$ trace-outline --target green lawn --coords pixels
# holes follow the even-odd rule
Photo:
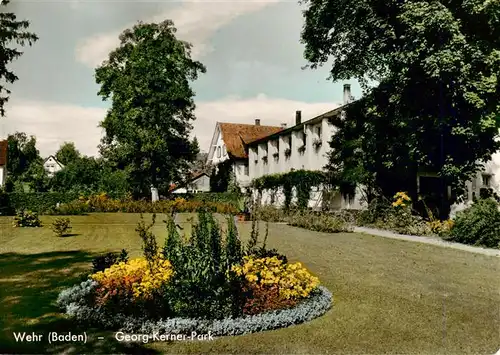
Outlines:
[[[433,353],[448,354],[469,353],[494,354],[500,346],[500,277],[500,259],[441,247],[358,234],[330,234],[313,232],[278,224],[270,225],[269,246],[277,248],[291,259],[302,261],[334,293],[334,306],[326,315],[308,323],[284,329],[243,336],[221,338],[208,342],[177,342],[132,346],[114,341],[113,334],[78,328],[60,314],[54,303],[60,290],[77,282],[90,267],[91,260],[100,253],[127,248],[133,257],[141,254],[139,237],[134,232],[139,216],[134,214],[95,214],[72,217],[73,236],[56,238],[48,228],[11,228],[11,218],[0,217],[0,353],[150,353],[274,353],[278,354],[317,353],[414,353]],[[86,331],[89,338],[87,344],[71,343],[48,344],[46,337],[50,331],[79,333]],[[46,335],[42,343],[16,343],[11,332],[34,332]],[[162,244],[165,233],[161,222],[155,229]],[[244,238],[249,234],[249,223],[238,225]],[[43,217],[43,222],[48,226],[53,217]]]

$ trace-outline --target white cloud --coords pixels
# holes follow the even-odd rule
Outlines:
[[[0,119],[0,138],[17,131],[25,132],[29,135],[35,135],[38,142],[37,146],[43,157],[55,152],[64,141],[73,141],[80,152],[87,155],[96,155],[102,132],[98,125],[105,116],[107,109],[41,102],[19,101],[12,100],[7,107],[7,117]],[[197,104],[193,135],[197,136],[202,150],[207,150],[216,122],[246,123],[253,124],[255,118],[261,119],[261,125],[279,125],[286,122],[290,128],[294,123],[296,110],[302,110],[303,121],[338,107],[336,103],[311,103],[275,98],[268,98],[263,93],[254,98],[244,99],[233,96],[210,102],[201,102]]]
[[[273,4],[279,2],[279,0],[247,0],[240,2],[205,2],[207,1],[184,2],[179,6],[162,12],[151,18],[141,19],[146,22],[160,22],[166,19],[172,19],[178,31],[177,34],[178,38],[190,42],[193,46],[192,53],[193,57],[199,58],[215,49],[210,44],[210,38],[215,34],[217,30],[228,24],[238,17],[250,13],[259,11]],[[76,57],[79,62],[91,67],[95,67],[101,64],[107,57],[110,52],[119,45],[118,35],[125,29],[131,27],[135,24],[133,22],[122,28],[114,31],[99,34],[86,38],[79,42],[76,48]]]
[[[0,118],[0,137],[4,138],[8,135],[17,131],[36,136],[37,140],[37,147],[43,157],[55,153],[61,144],[66,141],[73,141],[80,152],[86,155],[95,155],[97,151],[97,146],[100,142],[101,130],[98,126],[106,114],[106,109],[90,107],[85,107],[55,103],[18,100],[11,100],[6,108],[7,117]]]

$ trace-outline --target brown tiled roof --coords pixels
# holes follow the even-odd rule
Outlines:
[[[8,141],[6,140],[2,141],[0,141],[0,166],[5,165],[6,165],[7,161],[7,153]]]
[[[266,126],[245,124],[223,123],[219,123],[224,143],[225,143],[228,154],[235,158],[246,158],[247,154],[245,150],[245,145],[251,142],[281,131],[284,128],[277,126]]]

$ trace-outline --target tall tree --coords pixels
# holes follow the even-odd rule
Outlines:
[[[405,188],[416,196],[416,171],[427,170],[438,172],[442,179],[441,196],[445,195],[446,185],[451,185],[457,198],[464,197],[465,184],[500,147],[497,137],[500,125],[500,3],[496,1],[472,0],[466,2],[455,0],[424,1],[420,0],[395,1],[367,0],[306,0],[305,23],[302,33],[302,40],[305,45],[305,57],[313,69],[334,58],[329,77],[333,80],[358,79],[364,88],[364,98],[346,107],[347,119],[333,119],[341,131],[333,140],[330,167],[337,183],[352,191],[352,184],[374,182],[388,196],[396,189]],[[379,84],[370,88],[368,81],[375,81]]]
[[[4,86],[3,81],[11,84],[18,80],[18,78],[15,73],[7,68],[6,66],[23,54],[18,47],[10,47],[10,45],[24,46],[27,44],[31,46],[38,38],[35,34],[25,31],[29,26],[29,21],[19,21],[14,13],[0,11],[0,117],[5,116],[5,109],[4,107],[9,98],[11,91]],[[7,6],[10,1],[8,0],[0,0],[0,9]]]
[[[17,132],[7,137],[8,147],[7,172],[13,178],[18,178],[29,169],[30,165],[31,165],[42,160],[36,147],[36,137],[32,136],[28,137],[25,132]]]
[[[28,185],[33,191],[46,191],[48,183],[48,178],[43,166],[43,161],[36,146],[36,138],[33,136],[28,137],[25,132],[17,132],[7,137],[8,144],[8,150],[7,169],[8,173],[7,186],[8,191],[12,189],[16,182],[18,186]]]
[[[180,181],[198,152],[189,139],[189,134],[192,128],[191,122],[195,119],[194,112],[195,106],[193,98],[195,94],[190,85],[191,81],[196,80],[199,73],[205,73],[205,68],[200,62],[191,60],[191,45],[175,38],[176,30],[172,21],[168,20],[158,24],[150,23],[140,23],[120,34],[120,46],[110,53],[109,57],[96,71],[96,81],[102,87],[98,93],[105,100],[111,99],[112,105],[101,125],[105,131],[100,153],[119,167],[127,170],[135,191],[145,194],[151,185],[168,190],[169,183]]]
[[[64,165],[70,164],[68,163],[75,161],[80,158],[81,154],[80,153],[76,148],[74,143],[72,142],[64,142],[56,153],[56,159]]]

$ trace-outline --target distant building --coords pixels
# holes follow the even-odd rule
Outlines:
[[[43,164],[44,168],[46,171],[49,177],[52,177],[56,173],[64,168],[64,165],[57,160],[55,156],[51,155],[50,156],[46,158]]]
[[[206,192],[210,192],[210,179],[208,175],[204,172],[196,172],[198,173],[193,173],[186,183],[181,185],[172,185],[170,188],[170,192],[175,194],[192,193]]]
[[[5,185],[7,173],[7,159],[8,145],[8,141],[6,140],[2,140],[4,141],[0,141],[0,187],[2,187]]]

